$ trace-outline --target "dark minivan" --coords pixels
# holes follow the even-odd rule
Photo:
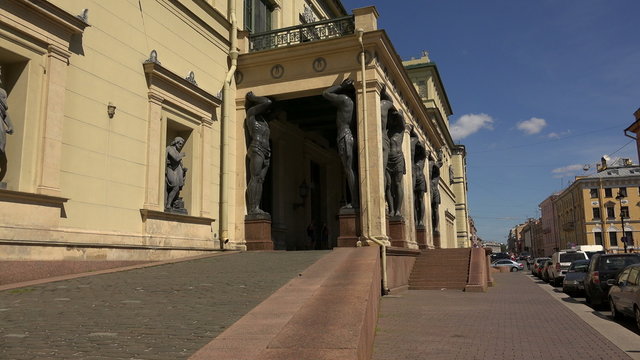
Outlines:
[[[591,305],[595,306],[608,302],[608,297],[609,286],[606,280],[613,279],[626,267],[632,264],[640,263],[640,254],[595,254],[591,259],[588,271],[584,279],[585,294],[587,303]]]

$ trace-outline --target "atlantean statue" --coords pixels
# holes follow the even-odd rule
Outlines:
[[[6,152],[7,134],[13,134],[13,125],[8,113],[8,96],[6,91],[3,87],[1,69],[0,70],[0,188],[6,188],[6,183],[1,182],[7,171],[7,159]]]
[[[394,111],[390,112],[390,117],[388,123],[388,134],[390,142],[389,157],[386,169],[389,179],[389,184],[391,199],[389,206],[389,215],[394,216],[401,216],[401,212],[403,203],[404,192],[403,187],[403,180],[406,170],[402,145],[404,137],[405,125],[404,117],[401,111]]]
[[[271,154],[269,142],[270,134],[266,113],[272,105],[272,101],[266,97],[257,96],[251,91],[246,94],[246,116],[245,125],[249,139],[249,143],[247,152],[249,179],[246,192],[246,200],[248,217],[269,217],[269,214],[260,209],[260,205],[263,189],[263,185],[270,163]]]
[[[337,127],[337,145],[339,154],[346,177],[351,197],[351,202],[346,204],[345,208],[359,208],[359,197],[353,164],[354,137],[350,127],[353,120],[354,108],[354,103],[350,96],[354,91],[353,80],[349,79],[345,79],[340,85],[335,85],[323,91],[323,97],[333,104],[337,109],[336,123]]]
[[[431,202],[432,223],[432,227],[435,234],[439,234],[439,206],[441,202],[441,198],[439,190],[440,174],[440,169],[443,165],[442,158],[442,153],[440,149],[437,154],[435,158],[429,154],[430,178]]]
[[[424,174],[424,170],[426,157],[426,151],[424,146],[418,139],[417,135],[413,129],[410,134],[412,143],[413,160],[412,169],[413,186],[414,196],[414,217],[416,226],[423,227],[424,225],[425,208],[424,201],[424,195],[426,191],[426,178]]]
[[[396,111],[393,101],[386,91],[386,85],[384,85],[381,90],[380,97],[381,116],[382,138],[382,151],[383,161],[384,183],[385,200],[389,206],[392,206],[392,199],[390,187],[390,179],[389,174],[386,170],[389,158],[390,140],[388,134],[388,130],[387,126],[389,113],[392,111]]]
[[[183,199],[178,195],[185,183],[187,169],[183,165],[182,159],[187,155],[181,152],[184,145],[185,141],[182,137],[175,137],[166,150],[166,168],[165,175],[166,179],[165,202],[165,212],[169,212],[183,214],[188,214],[188,212],[185,208]]]

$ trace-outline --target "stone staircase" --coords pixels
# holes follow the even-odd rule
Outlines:
[[[468,280],[471,249],[466,248],[464,249],[439,249],[425,250],[416,259],[409,281],[409,290],[439,290],[444,288],[449,289],[464,290]]]

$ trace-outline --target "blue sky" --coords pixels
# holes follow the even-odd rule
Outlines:
[[[640,0],[442,0],[400,1],[376,0],[342,0],[348,10],[374,4],[380,14],[378,27],[386,30],[400,56],[404,59],[419,57],[422,50],[427,50],[432,61],[437,64],[454,113],[449,119],[457,142],[466,145],[470,214],[475,219],[480,237],[486,240],[505,242],[510,228],[530,217],[540,217],[538,205],[549,195],[566,187],[575,176],[592,174],[594,170],[582,171],[584,164],[594,164],[604,155],[630,158],[637,164],[637,151],[622,131],[634,121],[633,112],[640,107],[640,27],[638,23]]]

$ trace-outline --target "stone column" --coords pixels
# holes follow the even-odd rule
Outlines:
[[[64,103],[66,87],[66,76],[70,52],[54,45],[50,45],[48,49],[44,97],[44,124],[40,148],[39,173],[37,192],[41,194],[56,196],[60,196],[60,173],[62,150],[62,142],[64,115]]]
[[[384,172],[382,162],[382,135],[380,111],[380,93],[381,87],[377,80],[375,80],[373,71],[368,71],[366,91],[367,101],[367,122],[366,127],[363,118],[362,74],[358,72],[360,86],[357,90],[357,125],[358,137],[357,150],[359,162],[359,175],[358,179],[361,197],[360,214],[362,229],[362,236],[366,239],[375,239],[388,242],[384,193]]]
[[[165,142],[162,135],[162,104],[164,98],[152,92],[148,93],[149,104],[147,147],[147,163],[146,184],[145,201],[143,207],[150,210],[164,211],[164,192],[163,183],[164,175],[161,173],[163,169],[164,149],[163,145]]]
[[[417,248],[416,237],[414,211],[414,188],[412,178],[413,166],[413,162],[411,157],[410,124],[412,120],[407,112],[406,116],[403,146],[403,150],[406,172],[403,183],[404,195],[402,211],[402,215],[405,219],[404,240],[409,248]]]

